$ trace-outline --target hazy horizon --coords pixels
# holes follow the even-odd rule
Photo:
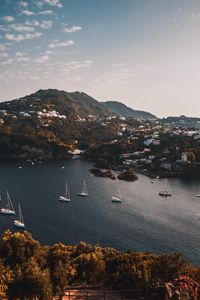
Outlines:
[[[40,0],[22,1],[2,0],[0,4],[0,86],[1,90],[0,101],[15,99],[35,92],[40,89],[54,88],[71,92],[79,90],[85,92],[99,101],[105,101],[112,100],[121,102],[134,109],[147,111],[159,117],[174,115],[198,116],[200,89],[199,81],[200,75],[200,58],[199,54],[200,48],[200,2],[196,0],[178,0],[174,1],[156,0],[104,0],[100,1],[96,0],[68,0]]]

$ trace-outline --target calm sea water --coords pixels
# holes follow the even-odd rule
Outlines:
[[[111,202],[111,197],[117,193],[117,182],[109,179],[91,176],[88,170],[92,165],[87,162],[77,160],[66,162],[45,162],[33,165],[27,162],[23,164],[15,163],[0,163],[0,193],[2,198],[1,207],[5,206],[5,193],[7,188],[16,209],[20,202],[27,229],[34,237],[45,244],[52,244],[56,242],[62,242],[75,245],[81,241],[94,244],[98,242],[102,246],[111,246],[123,250],[132,249],[138,251],[171,252],[181,252],[194,263],[200,264],[200,199],[194,196],[200,192],[200,182],[177,179],[157,180],[152,184],[148,177],[139,175],[139,180],[135,182],[119,182],[120,189],[123,201],[120,205]],[[0,216],[0,230],[1,234],[8,228],[14,231],[13,224],[14,217]],[[68,203],[62,203],[58,201],[59,195],[64,195],[66,178],[67,179],[72,201]],[[84,178],[87,183],[89,195],[86,199],[76,195],[81,191]],[[158,196],[158,192],[166,187],[174,196],[166,199]],[[23,169],[18,169],[19,165],[23,166]]]

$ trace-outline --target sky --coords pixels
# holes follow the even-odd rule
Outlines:
[[[200,0],[28,0],[0,0],[0,101],[10,100],[30,94],[40,89],[55,88],[69,92],[82,91],[90,95],[99,101],[117,100],[133,108],[151,112],[159,117],[175,115],[200,116]]]

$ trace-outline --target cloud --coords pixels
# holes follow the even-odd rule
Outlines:
[[[144,68],[145,71],[151,71],[156,69],[156,67],[154,66],[149,65],[145,65]]]
[[[55,13],[51,10],[46,10],[44,11],[40,11],[39,14],[42,15],[52,15]]]
[[[29,16],[35,15],[35,13],[29,10],[24,10],[20,12],[23,14]]]
[[[43,21],[40,25],[40,27],[44,29],[48,29],[52,27],[53,22],[50,20],[48,21]]]
[[[121,68],[118,70],[114,70],[105,74],[100,80],[105,83],[110,85],[117,84],[125,84],[129,78],[135,78],[139,76],[135,69],[129,68]]]
[[[33,80],[39,80],[40,78],[40,77],[32,75],[28,77],[30,78],[28,79]]]
[[[126,64],[122,63],[116,63],[111,65],[113,66],[111,67],[122,67]]]
[[[4,44],[0,44],[0,51],[5,51],[6,50],[6,46]]]
[[[7,58],[8,56],[8,54],[6,53],[0,53],[0,58]]]
[[[48,61],[49,60],[49,56],[48,55],[44,55],[40,57],[35,60],[37,63],[44,63]]]
[[[25,62],[30,61],[30,58],[26,57],[17,57],[16,61],[17,60],[19,62]]]
[[[64,32],[69,33],[74,33],[83,29],[82,28],[81,26],[73,26],[71,27],[66,27],[64,30]]]
[[[26,20],[25,23],[25,25],[31,27],[29,28],[34,27],[38,27],[39,26],[43,29],[48,29],[52,27],[53,21],[50,20],[46,20],[42,22],[40,22],[36,20],[30,21]],[[34,32],[34,28],[33,29]]]
[[[32,27],[26,25],[20,24],[13,24],[9,26],[11,27],[10,28],[14,29],[15,31],[22,32],[33,32],[35,29]]]
[[[74,45],[74,41],[70,40],[68,40],[68,41],[60,43],[49,44],[49,48],[66,47]]]
[[[52,6],[56,6],[60,8],[62,8],[63,7],[61,3],[60,4],[60,0],[42,0],[45,1],[43,2]]]
[[[193,20],[198,21],[200,18],[200,13],[195,13],[197,14],[191,14],[192,19],[195,19]]]
[[[16,19],[12,16],[4,16],[3,19],[5,22],[12,22]]]
[[[60,0],[38,0],[35,2],[38,7],[41,7],[45,4],[52,6],[55,6],[59,8],[62,8],[63,6],[60,2]]]
[[[24,52],[17,52],[15,53],[16,57],[22,57],[26,55],[26,53]]]
[[[10,31],[9,30],[6,26],[2,25],[0,25],[0,31],[6,32]]]
[[[25,52],[16,52],[15,56],[16,54],[16,61],[21,62],[25,62],[30,61],[30,58],[27,57]]]
[[[24,1],[20,1],[19,4],[21,6],[25,8],[28,6],[28,3]]]
[[[1,64],[3,65],[8,65],[13,63],[13,60],[14,59],[10,58],[8,59]]]
[[[25,25],[31,26],[35,26],[35,27],[40,25],[40,22],[36,20],[30,21],[26,20],[25,23]]]
[[[86,68],[91,66],[94,62],[93,60],[83,60],[85,61],[80,62],[82,61],[73,61],[69,62],[64,65],[65,66],[65,70],[67,71],[80,69],[82,68]]]
[[[24,40],[28,40],[39,37],[43,34],[39,32],[35,32],[33,33],[27,33],[23,35],[24,34],[17,34],[19,35],[13,34],[6,34],[5,37],[6,39],[18,42],[20,42]]]

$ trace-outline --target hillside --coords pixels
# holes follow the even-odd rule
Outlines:
[[[98,142],[104,142],[116,137],[118,130],[118,125],[117,120],[112,119],[106,127],[101,126],[101,122],[109,118],[113,114],[103,104],[86,94],[78,92],[70,93],[53,89],[47,90],[40,90],[30,95],[10,101],[0,103],[0,159],[26,159],[30,158],[43,159],[65,159],[69,157],[69,150],[73,150],[78,147],[82,149],[87,148],[90,144]]]
[[[114,101],[107,101],[103,103],[105,107],[114,113],[122,116],[126,118],[147,119],[146,120],[156,119],[157,117],[152,114],[148,112],[137,110],[135,110],[131,108],[120,102]]]
[[[69,117],[73,117],[77,118],[79,116],[83,118],[89,115],[93,115],[99,118],[104,117],[110,116],[111,112],[104,106],[99,102],[93,98],[86,94],[82,92],[78,92],[70,93],[64,91],[60,91],[55,89],[50,89],[46,90],[40,90],[30,95],[12,101],[2,102],[0,104],[0,111],[5,109],[9,112],[18,112],[22,111],[26,112],[33,111],[40,111],[43,109],[49,110],[55,109],[60,113],[65,114]]]

